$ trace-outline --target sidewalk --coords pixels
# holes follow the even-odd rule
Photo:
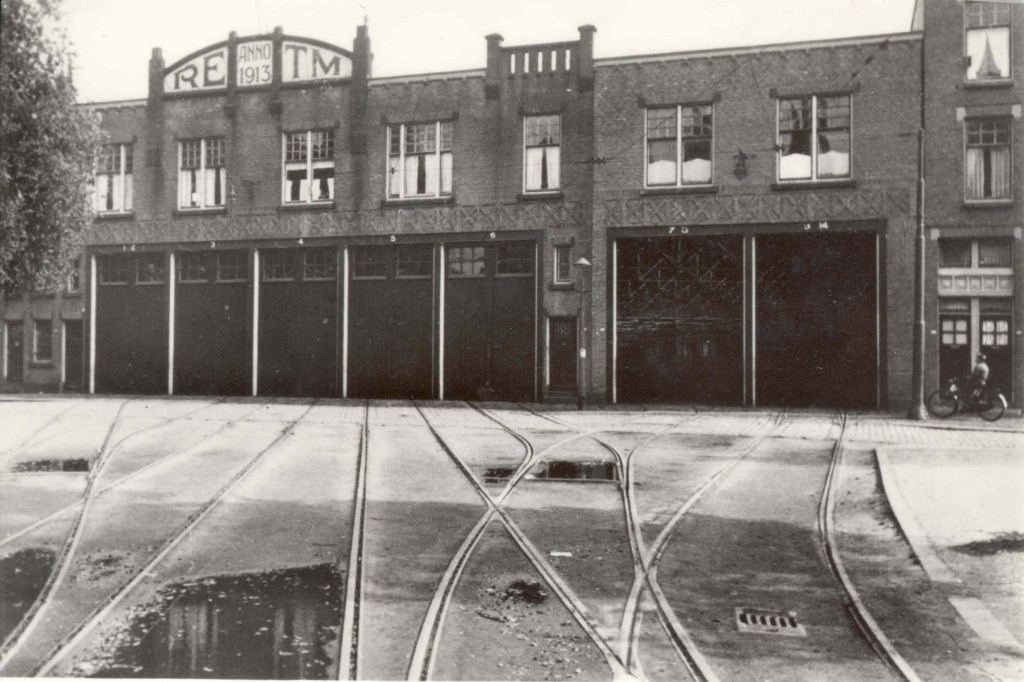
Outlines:
[[[1024,656],[1024,595],[1021,590],[1024,562],[1024,439],[998,447],[957,447],[953,445],[898,445],[878,447],[877,454],[884,490],[901,529],[928,576],[945,590],[951,604],[979,637],[1003,652]]]

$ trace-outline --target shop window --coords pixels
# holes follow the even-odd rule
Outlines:
[[[247,253],[242,251],[230,251],[217,253],[217,261],[216,282],[246,282],[248,279],[248,264]]]
[[[452,150],[453,125],[451,121],[443,122],[392,125],[388,127],[388,148],[389,152],[387,186],[387,195],[389,199],[448,196],[452,194],[453,155]]]
[[[711,105],[698,105],[648,109],[646,113],[646,185],[650,187],[711,184],[712,180],[712,160],[713,110]]]
[[[295,279],[295,254],[292,250],[280,249],[272,249],[261,252],[262,270],[262,280],[267,281],[291,281]]]
[[[40,362],[48,362],[53,360],[52,329],[52,322],[49,320],[34,320],[33,348],[33,361]]]
[[[966,121],[966,147],[965,164],[966,200],[1010,199],[1012,182],[1011,163],[1011,118],[972,118]]]
[[[113,254],[104,256],[98,257],[98,274],[99,284],[106,285],[127,284],[129,273],[129,263],[127,254]]]
[[[941,320],[941,341],[944,346],[966,346],[969,342],[969,323],[967,319],[946,317]]]
[[[433,258],[432,247],[428,245],[402,245],[396,248],[397,278],[428,278],[432,275]]]
[[[1010,78],[1011,30],[1011,4],[1007,2],[967,2],[964,9],[965,15],[965,49],[967,65],[967,80],[972,81],[999,80]]]
[[[137,255],[135,262],[135,281],[139,284],[158,284],[165,282],[165,271],[164,254],[160,253],[146,253]]]
[[[384,279],[387,275],[386,250],[381,247],[365,247],[353,249],[352,254],[352,273],[353,279]]]
[[[111,213],[128,212],[132,211],[133,187],[133,144],[110,144],[104,146],[101,151],[95,185],[95,210],[99,213]]]
[[[972,264],[972,244],[971,240],[963,239],[941,239],[939,242],[939,267],[950,268],[970,268]]]
[[[531,192],[557,191],[560,187],[560,115],[545,115],[543,116],[532,116],[524,118],[524,191]]]
[[[496,272],[498,276],[531,276],[533,271],[535,246],[531,243],[506,243],[497,245],[496,266]]]
[[[1009,321],[1004,319],[998,319],[992,320],[981,320],[981,345],[988,347],[1005,347],[1009,346]]]
[[[485,260],[485,250],[483,246],[453,246],[448,249],[448,272],[450,277],[457,278],[471,278],[484,276]]]
[[[567,245],[563,245],[554,247],[554,262],[553,266],[554,274],[554,282],[560,284],[566,284],[571,282],[571,246]]]
[[[334,132],[330,130],[288,133],[284,135],[284,184],[282,201],[286,204],[328,202],[334,199],[335,156],[334,147]]]
[[[225,141],[221,138],[206,138],[202,139],[181,141],[179,145],[179,209],[219,208],[225,206],[225,185],[226,181],[225,154]]]
[[[178,281],[184,283],[191,283],[208,282],[209,276],[207,255],[204,253],[193,253],[185,252],[178,254]]]
[[[778,103],[779,158],[778,175],[779,180],[824,180],[851,177],[851,99],[849,95],[836,96],[811,96],[798,98],[780,99]]]
[[[982,239],[978,241],[979,267],[1006,268],[1012,267],[1012,250],[1013,244],[1012,240],[1006,239]]]
[[[337,259],[337,253],[334,248],[327,247],[323,248],[306,249],[303,253],[303,280],[332,280],[336,279]]]

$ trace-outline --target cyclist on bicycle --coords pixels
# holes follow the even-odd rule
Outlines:
[[[972,402],[976,401],[980,397],[982,389],[985,387],[990,371],[986,361],[987,359],[983,353],[979,353],[976,357],[976,363],[971,373],[968,378],[969,395]]]

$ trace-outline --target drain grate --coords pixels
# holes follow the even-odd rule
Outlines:
[[[737,626],[740,632],[759,634],[772,634],[805,637],[806,632],[803,626],[798,622],[796,612],[771,611],[758,609],[737,607],[735,610]]]

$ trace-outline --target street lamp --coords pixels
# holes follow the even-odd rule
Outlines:
[[[580,332],[577,368],[577,409],[582,410],[585,405],[585,374],[587,351],[588,328],[586,322],[586,285],[588,270],[591,266],[591,262],[584,257],[580,257],[572,264],[579,268],[580,277],[579,292],[579,308]]]

